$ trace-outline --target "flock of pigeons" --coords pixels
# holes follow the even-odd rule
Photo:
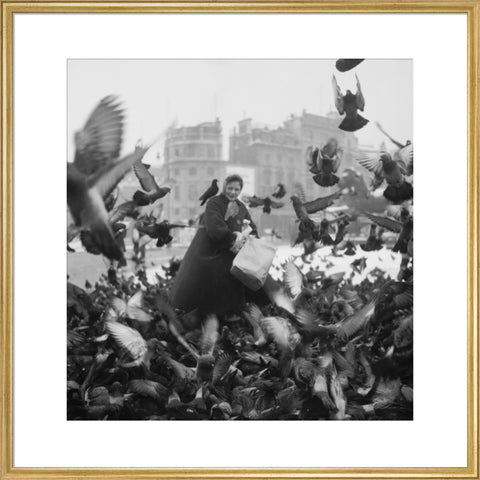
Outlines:
[[[383,215],[362,212],[372,222],[367,240],[358,247],[368,253],[386,248],[382,236],[386,230],[398,234],[393,250],[402,256],[401,270],[397,279],[388,279],[379,268],[358,284],[351,282],[356,272],[365,268],[365,257],[353,261],[351,275],[340,273],[327,275],[324,270],[309,268],[311,256],[319,247],[330,246],[332,255],[356,255],[357,245],[348,237],[349,213],[318,221],[311,216],[325,210],[342,196],[342,179],[336,176],[343,152],[333,137],[320,147],[307,149],[307,167],[320,187],[340,186],[337,192],[307,202],[301,190],[290,196],[299,231],[294,243],[304,245],[304,255],[289,259],[282,265],[279,279],[267,278],[264,288],[270,302],[266,305],[249,304],[241,311],[220,320],[214,314],[201,319],[196,312],[178,312],[168,302],[168,292],[180,264],[173,258],[155,282],[149,281],[142,264],[133,275],[116,268],[124,264],[125,217],[131,217],[137,235],[156,239],[158,247],[171,243],[170,229],[192,227],[160,220],[161,214],[142,215],[142,207],[155,204],[171,190],[160,186],[142,160],[148,148],[140,147],[120,159],[124,115],[115,97],[107,97],[94,109],[83,129],[75,134],[76,154],[67,169],[67,195],[69,216],[68,243],[79,234],[85,250],[111,259],[111,268],[93,285],[86,281],[84,289],[68,282],[67,321],[67,415],[70,420],[134,420],[201,419],[228,420],[321,419],[329,420],[380,419],[413,419],[413,223],[412,208],[413,148],[410,141],[404,145],[391,139],[397,148],[396,153],[381,152],[358,158],[359,164],[373,172],[372,190],[387,182],[383,196],[391,203]],[[347,115],[338,128],[354,131],[369,122],[356,113],[366,105],[357,78],[357,93],[342,95],[334,76],[334,88],[338,112]],[[262,206],[265,213],[284,207],[285,187],[279,183],[268,198],[248,197],[243,199],[253,208]],[[115,188],[123,177],[133,169],[141,187],[128,202],[116,206]],[[341,73],[353,68],[363,60],[340,59],[336,66]],[[216,179],[200,199],[202,205],[219,191]]]

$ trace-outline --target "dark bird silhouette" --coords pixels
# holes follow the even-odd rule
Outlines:
[[[174,228],[194,228],[187,225],[181,224],[170,224],[167,219],[161,222],[153,224],[145,224],[140,223],[136,225],[139,232],[147,235],[152,238],[157,239],[156,246],[161,247],[170,243],[173,238],[170,234],[170,230]]]
[[[316,233],[314,237],[315,240],[320,241],[325,245],[333,245],[334,243],[333,239],[332,238],[329,233],[330,231],[330,224],[328,220],[325,219],[320,222],[320,227],[318,231],[319,232],[314,232]]]
[[[401,231],[396,243],[392,249],[395,252],[399,252],[403,254],[407,254],[412,255],[413,251],[413,217],[410,216],[404,223]]]
[[[337,229],[334,241],[333,242],[334,245],[339,245],[343,240],[347,230],[347,228],[350,223],[348,218],[346,217],[342,217],[338,222]]]
[[[357,91],[355,95],[349,90],[347,90],[345,95],[343,95],[337,83],[335,76],[333,76],[333,84],[335,105],[340,115],[346,114],[344,119],[338,127],[343,130],[353,132],[358,130],[367,124],[369,121],[357,113],[357,109],[363,112],[365,105],[365,100],[362,93],[358,78],[356,75],[357,85]]]
[[[388,185],[383,194],[386,199],[396,204],[413,198],[413,186],[405,180],[406,166],[402,160],[395,161],[388,152],[367,153],[358,158],[359,163],[370,171],[374,173],[374,186],[380,186],[384,179]]]
[[[354,68],[359,64],[365,60],[363,59],[338,59],[335,65],[338,71],[342,72],[342,73],[350,70]]]
[[[250,208],[255,208],[259,206],[263,206],[263,212],[269,214],[271,213],[271,207],[276,209],[280,208],[284,206],[284,202],[277,202],[270,199],[270,197],[262,198],[258,197],[254,195],[254,196],[250,197],[246,196],[241,199],[246,202]]]
[[[295,213],[299,221],[299,235],[296,240],[294,244],[299,243],[306,239],[309,240],[313,238],[313,233],[316,227],[316,225],[314,221],[310,219],[302,202],[297,196],[293,195],[291,199]]]
[[[151,204],[163,197],[172,190],[168,187],[159,187],[154,177],[150,172],[148,167],[140,161],[134,164],[133,168],[134,172],[142,187],[147,193],[138,190],[134,193],[133,198],[137,203],[138,205],[143,206]]]
[[[363,251],[373,251],[380,250],[383,245],[381,238],[382,232],[383,234],[383,229],[379,229],[378,234],[377,233],[377,225],[371,223],[370,227],[370,231],[365,244],[360,245]]]
[[[282,183],[278,183],[275,189],[275,190],[272,195],[275,198],[280,199],[284,197],[286,193],[286,191],[285,187]]]
[[[201,201],[200,205],[203,206],[209,198],[213,197],[214,196],[218,193],[219,189],[218,184],[217,185],[218,180],[214,179],[209,187],[199,198]]]
[[[347,241],[345,245],[346,248],[344,254],[350,256],[352,256],[356,254],[356,248],[354,243],[350,241]]]
[[[74,162],[67,165],[67,202],[76,226],[90,231],[96,245],[104,255],[111,259],[118,260],[123,259],[123,253],[115,240],[114,234],[108,220],[108,215],[104,202],[136,161],[141,160],[147,149],[137,149],[122,159],[117,160],[120,150],[123,132],[123,114],[113,97],[105,97],[91,114],[83,129],[75,134],[76,151]]]

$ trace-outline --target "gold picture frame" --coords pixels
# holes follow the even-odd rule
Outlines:
[[[421,0],[389,1],[336,0],[332,1],[180,1],[160,2],[98,1],[94,2],[76,1],[51,2],[47,1],[20,1],[1,1],[2,47],[2,82],[1,197],[2,201],[1,242],[1,448],[0,479],[60,479],[64,478],[103,479],[158,479],[162,478],[189,479],[218,479],[345,478],[478,478],[479,436],[478,414],[479,376],[479,309],[479,177],[480,111],[479,104],[480,56],[479,51],[480,1],[425,1]],[[468,263],[468,299],[467,392],[468,404],[467,452],[467,467],[459,467],[305,468],[69,468],[13,467],[13,27],[13,14],[18,13],[162,13],[164,12],[186,13],[255,13],[296,12],[307,13],[462,13],[467,15],[468,29]]]

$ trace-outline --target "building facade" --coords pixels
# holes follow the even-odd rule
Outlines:
[[[324,116],[315,115],[305,112],[298,116],[292,115],[279,127],[274,129],[254,124],[250,118],[239,121],[230,138],[230,163],[238,165],[248,165],[255,168],[256,196],[263,197],[271,195],[278,183],[283,183],[288,193],[284,199],[286,208],[275,210],[269,215],[262,214],[260,207],[254,210],[254,217],[262,230],[274,228],[288,235],[296,231],[289,198],[291,194],[303,192],[308,200],[332,193],[336,188],[323,188],[314,183],[306,163],[306,151],[309,146],[320,147],[330,138],[335,137],[343,151],[342,162],[338,176],[347,168],[355,166],[355,156],[358,150],[358,142],[354,134],[337,129],[342,118],[335,113]]]
[[[164,149],[164,162],[160,170],[160,175],[162,183],[171,185],[172,189],[171,193],[165,197],[164,207],[165,217],[172,221],[185,221],[196,218],[203,210],[198,199],[209,186],[214,178],[218,179],[220,184],[225,175],[226,161],[222,159],[222,150],[223,144],[221,123],[218,118],[215,122],[205,122],[195,126],[172,128],[167,131]]]

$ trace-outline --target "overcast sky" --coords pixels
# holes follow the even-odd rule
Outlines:
[[[292,114],[300,115],[304,109],[311,113],[323,115],[335,108],[332,84],[333,73],[344,94],[347,88],[355,92],[355,73],[359,77],[366,104],[362,115],[371,122],[355,133],[362,145],[378,146],[385,138],[373,123],[378,120],[392,137],[402,142],[413,137],[413,65],[411,60],[366,60],[349,72],[341,73],[335,70],[335,60],[242,60],[196,59],[192,60],[68,60],[68,130],[69,160],[73,157],[73,133],[83,126],[94,107],[104,96],[114,94],[122,100],[127,111],[123,151],[131,150],[139,138],[148,143],[158,137],[174,121],[179,126],[190,126],[219,117],[222,123],[224,136],[223,157],[228,158],[228,137],[238,120],[246,117],[273,127],[278,126]],[[153,148],[147,162],[154,161],[157,150],[162,154],[163,146],[161,141]],[[388,148],[394,147],[387,141]]]

